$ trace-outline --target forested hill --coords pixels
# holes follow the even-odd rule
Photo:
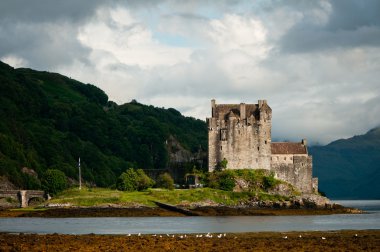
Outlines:
[[[371,130],[365,134],[347,139],[343,139],[335,141],[325,146],[313,147],[308,150],[313,155],[314,171],[314,176],[319,177],[319,188],[326,193],[328,197],[334,198],[359,199],[380,199],[380,127]]]
[[[33,169],[41,176],[46,169],[55,168],[63,171],[68,177],[77,178],[77,159],[81,157],[82,172],[84,180],[94,183],[99,186],[108,186],[115,183],[116,177],[130,167],[150,169],[161,169],[166,167],[168,162],[168,153],[165,141],[172,135],[183,147],[194,153],[201,146],[203,150],[207,150],[207,129],[204,121],[182,116],[179,112],[172,108],[166,109],[143,105],[135,101],[120,106],[109,100],[106,94],[98,88],[89,84],[84,84],[56,73],[42,72],[26,69],[15,69],[5,64],[0,61],[0,176],[5,174],[15,185],[28,189],[36,186],[30,176],[21,172],[21,168],[26,167]]]

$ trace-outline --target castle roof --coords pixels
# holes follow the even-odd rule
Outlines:
[[[274,154],[308,154],[306,145],[302,144],[302,142],[300,143],[296,142],[272,142],[271,145],[271,153]]]

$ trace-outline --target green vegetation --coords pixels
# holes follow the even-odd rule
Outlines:
[[[131,168],[126,170],[128,171],[122,173],[118,179],[116,183],[116,188],[121,191],[134,191],[138,190],[139,191],[144,190],[153,186],[154,182],[151,178],[146,175],[142,169],[135,170]]]
[[[282,182],[274,178],[274,173],[266,170],[261,169],[257,170],[243,169],[236,170],[229,170],[215,171],[209,174],[207,181],[207,185],[212,188],[219,189],[227,191],[232,191],[235,187],[238,180],[242,181],[246,184],[246,188],[240,188],[241,190],[254,192],[255,191],[267,191],[273,188]]]
[[[40,179],[45,171],[53,167],[65,173],[67,177],[78,180],[77,171],[77,159],[81,158],[82,177],[85,182],[103,187],[108,187],[114,184],[119,176],[128,168],[135,167],[146,169],[167,169],[169,155],[165,142],[171,135],[186,149],[194,153],[198,151],[200,145],[204,151],[207,147],[207,128],[204,121],[182,116],[178,111],[172,108],[167,109],[144,105],[134,101],[121,105],[108,100],[107,95],[100,89],[90,84],[84,84],[56,73],[41,72],[28,69],[14,69],[0,61],[0,176],[5,175],[18,187],[26,189],[36,189],[41,188],[38,180],[34,180],[31,176],[24,176],[21,171],[21,167],[28,167],[37,172]]]
[[[160,174],[157,180],[157,187],[166,189],[173,190],[174,188],[174,182],[172,177],[167,173],[162,173],[164,174]]]
[[[43,189],[50,194],[54,195],[62,191],[67,188],[67,179],[65,175],[62,171],[54,169],[48,169],[44,174],[41,180],[41,184]]]
[[[113,204],[117,204],[123,206],[134,206],[138,205],[155,206],[153,201],[157,201],[165,203],[179,205],[177,204],[187,205],[194,203],[206,203],[208,204],[213,203],[234,206],[248,201],[254,198],[260,200],[284,201],[289,199],[283,196],[269,194],[261,192],[232,192],[208,188],[167,190],[163,189],[150,189],[143,191],[126,192],[101,188],[92,189],[90,190],[85,188],[81,190],[77,189],[70,189],[58,194],[54,199],[50,200],[50,203],[71,204],[75,206],[99,206]]]

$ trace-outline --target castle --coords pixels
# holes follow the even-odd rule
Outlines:
[[[291,184],[304,193],[318,192],[318,182],[317,178],[312,178],[312,157],[308,155],[307,144],[305,138],[300,142],[271,142],[271,126],[272,110],[268,105],[266,100],[259,100],[257,104],[216,104],[215,100],[211,100],[212,118],[207,118],[208,130],[208,163],[210,172],[214,170],[224,159],[228,162],[227,169],[266,169],[274,172],[276,177]]]

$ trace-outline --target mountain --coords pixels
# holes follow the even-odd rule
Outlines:
[[[0,176],[7,176],[16,186],[28,189],[39,188],[34,178],[20,171],[24,166],[35,171],[40,177],[46,169],[53,168],[61,170],[70,178],[77,179],[77,160],[81,158],[82,175],[85,181],[100,186],[109,186],[113,184],[118,176],[129,167],[148,169],[163,169],[168,168],[171,149],[168,143],[168,139],[174,139],[182,148],[190,153],[197,153],[200,147],[207,150],[207,128],[204,121],[182,116],[178,111],[172,108],[166,109],[143,105],[135,101],[121,105],[108,100],[108,96],[103,91],[91,84],[85,84],[56,73],[43,72],[23,68],[15,69],[4,63],[0,62]]]
[[[328,197],[338,199],[380,199],[380,127],[371,130],[365,134],[347,139],[343,139],[335,141],[325,146],[310,147],[309,150],[313,157],[314,169],[314,176],[319,177],[319,186],[320,190],[326,193]]]

